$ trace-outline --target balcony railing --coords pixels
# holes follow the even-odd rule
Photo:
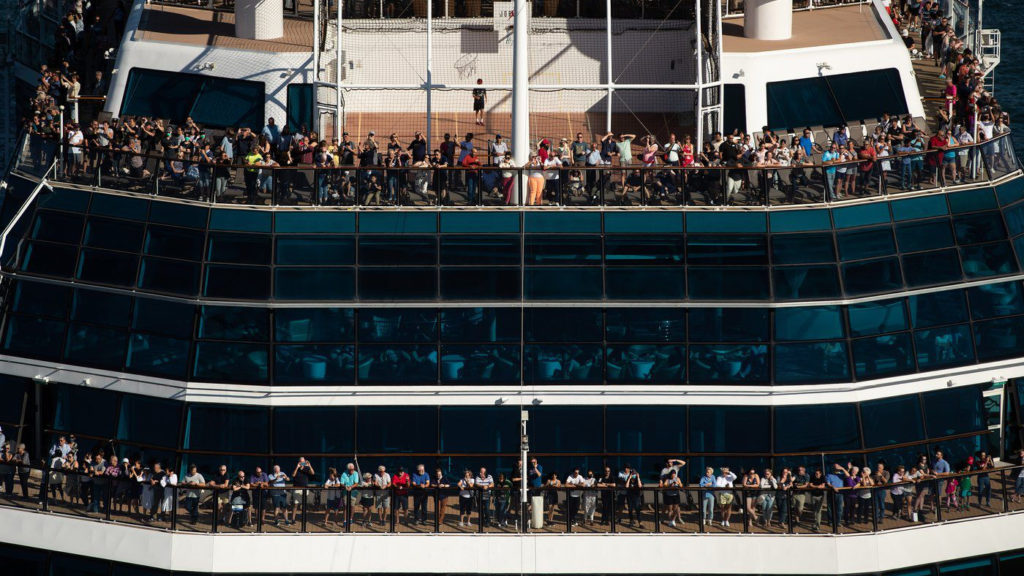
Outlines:
[[[1024,511],[1022,465],[930,477],[920,481],[859,488],[761,489],[741,486],[742,477],[731,488],[703,487],[691,484],[676,488],[607,486],[530,488],[528,501],[521,504],[519,486],[463,490],[454,479],[431,487],[379,488],[368,486],[259,486],[246,483],[240,487],[216,488],[209,485],[165,485],[158,481],[89,475],[74,471],[0,465],[0,478],[7,483],[7,494],[0,496],[0,506],[33,510],[66,516],[185,532],[214,533],[503,533],[826,534],[836,535],[879,532],[921,525],[982,518]],[[972,485],[963,498],[965,480]]]
[[[1009,133],[982,143],[890,156],[871,161],[808,163],[787,166],[746,164],[711,166],[564,166],[560,169],[481,167],[335,167],[221,164],[123,150],[74,147],[30,134],[22,140],[15,169],[37,175],[58,158],[57,181],[212,204],[240,204],[256,206],[340,206],[364,208],[519,207],[686,207],[727,206],[772,208],[781,206],[835,204],[937,190],[960,185],[990,184],[1020,170]]]

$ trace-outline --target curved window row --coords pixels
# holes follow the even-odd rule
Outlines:
[[[252,384],[432,385],[545,384],[790,384],[859,381],[1024,356],[1024,293],[1021,282],[1014,281],[843,306],[812,306],[770,309],[746,308],[275,308],[199,306],[21,280],[14,283],[5,313],[2,348],[8,354],[103,369],[186,380]]]
[[[443,406],[261,407],[180,402],[61,384],[45,388],[42,426],[56,434],[75,434],[81,450],[106,447],[111,438],[119,451],[181,464],[196,463],[205,469],[225,461],[250,467],[278,457],[289,462],[302,455],[321,465],[355,457],[409,466],[417,459],[453,467],[482,462],[493,468],[510,468],[519,451],[519,406]],[[858,403],[784,406],[544,406],[528,407],[531,452],[544,458],[556,471],[577,463],[593,467],[604,461],[633,461],[646,474],[656,474],[667,454],[762,465],[773,458],[778,466],[819,460],[824,455],[913,463],[929,443],[940,445],[952,462],[986,447],[986,425],[981,386],[967,386]],[[691,466],[690,473],[699,474],[702,468]]]
[[[722,301],[830,299],[861,296],[1010,275],[1022,270],[1012,235],[1021,233],[1021,203],[1001,212],[1000,203],[1018,201],[1024,182],[1014,181],[1003,186],[831,209],[783,210],[768,212],[445,212],[277,212],[215,208],[60,189],[39,199],[20,236],[24,241],[6,264],[22,273],[174,295],[227,300],[329,301],[673,300]]]

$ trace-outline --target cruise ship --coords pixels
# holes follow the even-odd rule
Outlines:
[[[7,166],[0,212],[0,437],[0,564],[10,575],[345,574],[575,574],[1009,576],[1024,574],[1024,269],[1024,180],[994,83],[1000,32],[982,25],[982,0],[829,2],[824,0],[336,0],[234,0],[95,2],[91,5],[30,0],[7,20],[11,64],[4,71]]]

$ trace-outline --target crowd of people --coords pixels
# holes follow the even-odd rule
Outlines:
[[[46,476],[35,495],[28,492],[31,461],[22,443],[13,451],[0,432],[0,478],[8,498],[13,498],[16,477],[24,499],[42,499],[44,490],[50,502],[82,507],[88,512],[129,514],[144,522],[166,521],[177,505],[181,521],[198,524],[202,507],[208,507],[221,525],[239,528],[254,525],[260,512],[263,523],[288,526],[304,520],[325,526],[387,526],[393,513],[396,524],[428,525],[428,506],[440,525],[456,519],[459,527],[516,525],[520,518],[519,491],[525,474],[530,506],[542,505],[546,523],[555,524],[556,510],[572,526],[619,524],[644,530],[654,500],[660,507],[660,519],[666,527],[682,526],[682,509],[697,510],[704,524],[727,526],[742,512],[754,526],[784,528],[791,524],[816,532],[833,523],[852,526],[892,519],[923,522],[938,507],[967,512],[972,505],[991,507],[993,458],[982,451],[952,466],[938,450],[931,459],[922,453],[915,465],[891,467],[879,459],[872,466],[838,462],[810,471],[805,466],[783,467],[777,474],[770,468],[734,472],[729,466],[709,467],[688,483],[684,460],[669,458],[657,474],[644,474],[628,463],[619,470],[573,468],[566,473],[546,471],[537,458],[496,474],[483,467],[453,475],[442,467],[420,463],[408,472],[402,465],[390,470],[384,463],[369,471],[361,471],[356,461],[318,471],[309,459],[299,457],[294,465],[231,471],[226,464],[204,473],[191,463],[180,477],[172,465],[116,456],[110,444],[90,451],[81,450],[74,436],[60,437],[50,450],[43,470]],[[1011,500],[1018,503],[1024,496],[1024,472],[1014,470]],[[1017,457],[1024,464],[1023,449]]]

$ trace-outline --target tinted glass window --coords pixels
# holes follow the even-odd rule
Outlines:
[[[518,409],[514,407],[442,407],[440,413],[440,451],[446,453],[502,453],[519,452],[519,418]]]
[[[622,264],[627,265],[667,265],[681,263],[684,259],[684,244],[682,235],[666,235],[664,236],[610,236],[605,239],[605,255],[606,263],[610,265]]]
[[[848,312],[850,335],[856,337],[902,330],[907,328],[907,321],[904,300],[898,299],[896,300],[880,301],[851,305],[847,308]]]
[[[603,295],[601,267],[555,268],[543,268],[535,267],[526,269],[524,273],[524,286],[526,298],[533,300],[562,300],[599,299]]]
[[[518,265],[520,261],[520,241],[518,236],[454,236],[449,235],[441,237],[441,265]]]
[[[355,263],[355,243],[353,238],[341,236],[335,237],[326,236],[314,237],[297,236],[299,237],[277,237],[276,242],[275,262],[280,265],[350,265]]]
[[[602,338],[603,327],[601,310],[597,309],[573,308],[564,309],[554,308],[526,308],[524,312],[524,325],[526,340],[532,342],[600,342]]]
[[[768,407],[744,406],[691,406],[689,410],[689,452],[726,453],[743,453],[766,452],[770,451],[770,413]],[[735,422],[743,422],[742,426],[737,426]]]
[[[908,300],[912,324],[915,328],[919,328],[966,321],[968,317],[966,301],[963,290],[951,290],[940,292],[911,296]]]
[[[441,314],[441,340],[447,342],[507,342],[518,343],[520,339],[521,327],[520,310],[515,308],[468,308],[466,309],[442,309]]]
[[[273,449],[275,453],[305,454],[310,453],[351,453],[354,449],[354,408],[348,407],[282,407],[273,409]]]
[[[686,317],[685,310],[681,308],[639,309],[613,309],[606,310],[607,322],[607,332],[606,339],[610,341],[639,342],[684,342],[686,338]]]
[[[379,265],[386,266],[409,265],[434,265],[437,261],[436,237],[405,236],[391,237],[362,237],[359,241],[359,264],[364,265]]]
[[[134,252],[140,251],[143,236],[143,224],[98,218],[91,218],[87,226],[84,244],[91,247]]]
[[[917,395],[904,396],[863,402],[860,406],[864,437],[865,447],[872,448],[918,441],[924,439],[924,432],[919,399]]]
[[[206,270],[206,279],[203,292],[205,296],[216,298],[266,300],[270,295],[270,269],[263,267],[214,265],[207,265]]]
[[[210,306],[202,306],[200,311],[199,338],[238,340],[267,341],[269,335],[269,313],[268,309],[254,308]]]
[[[114,438],[117,415],[117,395],[112,392],[87,388],[73,385],[60,385],[56,392],[56,409],[54,417],[53,429],[102,438]]]
[[[531,235],[526,237],[525,252],[525,260],[526,264],[549,265],[590,264],[600,264],[602,253],[602,244],[599,236],[543,236]]]
[[[133,329],[171,335],[183,338],[192,337],[195,312],[195,308],[190,305],[146,298],[136,298],[132,325]]]
[[[980,386],[965,386],[957,388],[952,388],[925,393],[923,397],[925,413],[926,430],[930,439],[976,431],[984,429],[982,396]]]
[[[852,347],[855,369],[858,379],[866,379],[901,373],[909,372],[914,370],[913,347],[910,335],[906,333],[885,335],[867,339],[853,340]]]
[[[822,265],[818,266],[796,266],[776,267],[773,272],[775,298],[779,300],[810,299],[826,299],[839,297],[841,293],[837,267],[833,265]]]
[[[72,319],[83,322],[117,326],[128,326],[131,298],[125,295],[94,291],[90,290],[78,289],[75,293],[72,310]]]
[[[204,239],[203,232],[155,226],[148,227],[144,250],[146,254],[165,257],[198,260],[202,257]]]
[[[1021,294],[1021,286],[1019,282],[1005,282],[997,284],[990,284],[969,288],[967,292],[970,305],[972,319],[981,319],[1018,314],[1024,311],[1024,299]]]
[[[271,237],[263,235],[222,233],[213,232],[209,236],[208,241],[207,260],[215,262],[235,263],[244,264],[269,264],[271,252]]]
[[[363,309],[359,311],[358,322],[359,340],[363,342],[436,342],[438,337],[437,311],[433,309],[405,309],[391,308],[389,309]]]
[[[437,451],[438,416],[436,407],[359,407],[357,414],[357,450],[361,453],[433,453]]]
[[[282,342],[345,342],[354,341],[355,337],[354,321],[355,315],[354,310],[343,308],[330,308],[298,309],[280,308],[274,311],[275,333],[275,340]]]
[[[769,278],[767,268],[754,267],[736,268],[705,268],[689,267],[688,272],[688,291],[690,298],[698,300],[763,300],[769,298]]]
[[[264,408],[234,405],[189,404],[187,413],[184,449],[235,452],[266,452],[268,447],[268,410]]]
[[[901,224],[896,227],[896,235],[899,246],[900,252],[911,252],[949,247],[953,245],[954,241],[948,218]]]
[[[692,308],[689,312],[689,340],[699,342],[757,342],[766,341],[769,337],[770,325],[770,311],[766,309],[752,308]]]
[[[775,407],[775,451],[780,452],[810,452],[855,449],[860,447],[856,404],[830,404],[832,405],[785,406]]]
[[[117,437],[120,440],[138,444],[165,447],[173,449],[178,447],[180,441],[179,433],[183,403],[175,400],[168,400],[135,395],[124,395],[121,399],[120,416]]]
[[[602,406],[573,406],[571,407],[541,407],[530,410],[530,419],[528,427],[531,443],[531,449],[537,452],[557,452],[562,453],[585,452],[599,452],[603,450],[602,417]]]
[[[843,341],[833,341],[829,342],[780,344],[775,345],[775,379],[777,383],[812,383],[846,381],[850,378],[847,344]]]
[[[781,340],[817,340],[839,338],[845,336],[840,307],[836,306],[819,307],[780,308],[775,311],[775,338]]]
[[[363,268],[359,270],[358,285],[358,293],[360,298],[370,300],[433,300],[437,293],[437,273],[436,268],[423,269],[419,268]]]
[[[686,452],[686,408],[681,406],[647,407],[608,406],[606,410],[605,430],[606,434],[605,441],[606,451],[614,453],[657,452],[676,453]]]
[[[789,234],[785,235],[773,235],[772,240],[772,258],[774,264],[795,264],[829,262],[834,262],[836,257],[831,234]]]

